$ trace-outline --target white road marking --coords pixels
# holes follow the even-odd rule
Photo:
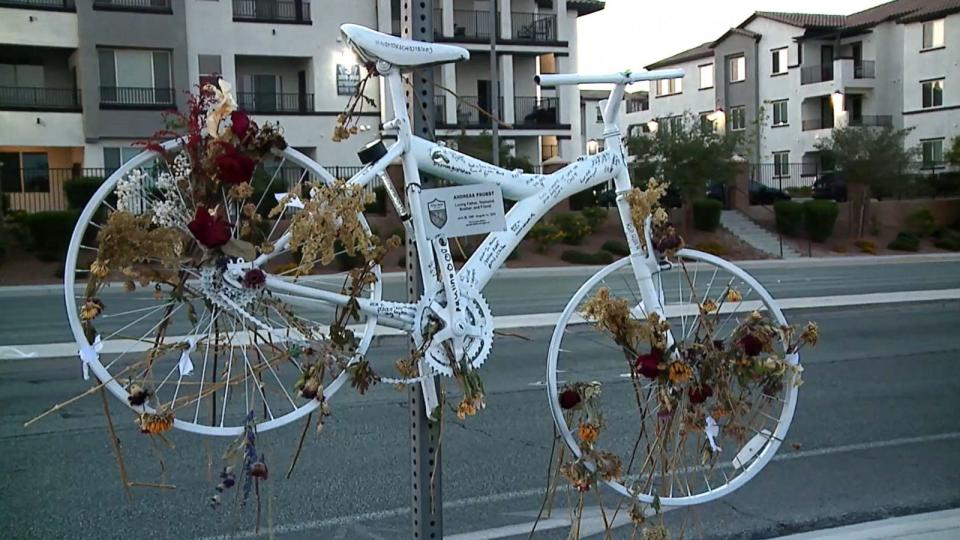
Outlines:
[[[275,526],[272,531],[263,531],[258,535],[251,531],[240,532],[228,535],[203,537],[198,540],[227,540],[233,538],[250,538],[271,534],[289,534],[331,527],[341,526],[359,522],[373,521],[408,515],[411,511],[407,506],[387,510],[349,515],[317,520]],[[909,437],[804,450],[786,453],[782,451],[772,458],[772,462],[790,461],[807,458],[909,445],[960,440],[960,431],[932,435]],[[446,501],[443,505],[444,510],[519,499],[535,496],[541,496],[545,493],[542,487]],[[466,536],[462,538],[498,538],[495,536]],[[464,534],[483,534],[483,530]],[[528,528],[522,532],[529,532]]]
[[[779,299],[780,307],[785,310],[825,308],[874,305],[960,299],[960,289],[874,293]],[[60,343],[13,345],[0,347],[0,360],[25,360],[27,355],[31,358],[75,357],[80,349],[74,342]],[[557,325],[561,312],[551,313],[500,316],[494,318],[496,328],[501,330],[523,328],[551,327]],[[131,352],[141,352],[149,349],[153,344],[143,342],[106,341],[103,354],[119,353],[133,345]],[[696,313],[698,308],[695,304],[675,304],[666,306],[667,317],[673,318]],[[403,335],[402,331],[384,327],[377,327],[376,336],[388,336]],[[751,311],[759,306],[759,302],[744,302],[737,307],[738,312]],[[175,343],[184,342],[188,336],[173,336],[168,338],[167,342]],[[582,324],[586,322],[580,315],[574,314],[571,318],[571,324]],[[734,305],[727,305],[721,310],[725,313],[733,309]]]

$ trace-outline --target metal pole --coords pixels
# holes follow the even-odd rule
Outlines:
[[[412,385],[408,390],[410,416],[411,450],[411,495],[412,539],[438,539],[443,537],[441,471],[440,423],[431,421],[427,415],[420,385]],[[414,71],[408,78],[407,101],[414,134],[429,140],[434,140],[434,84],[432,67]],[[420,41],[432,42],[434,38],[433,17],[433,0],[403,0],[401,8],[403,21],[402,36]],[[414,240],[408,235],[406,241],[406,263],[407,297],[410,302],[418,302],[423,294],[422,282]]]
[[[499,86],[498,63],[496,51],[496,46],[499,30],[497,8],[497,0],[490,0],[490,14],[491,22],[490,41],[491,103],[490,105],[492,117],[492,164],[499,166],[499,120],[500,116],[499,105]]]

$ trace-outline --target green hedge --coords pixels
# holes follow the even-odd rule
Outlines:
[[[932,213],[929,209],[922,209],[909,215],[907,220],[909,228],[920,237],[931,237],[936,229],[936,220]]]
[[[574,264],[595,265],[604,265],[612,263],[614,259],[611,253],[604,251],[599,251],[595,253],[589,253],[573,250],[566,250],[561,255],[561,259],[566,262]]]
[[[619,256],[627,256],[630,254],[629,247],[626,242],[615,240],[608,240],[600,247],[603,250]]]
[[[954,229],[943,229],[938,233],[937,238],[934,244],[937,248],[953,251],[960,251],[960,230]]]
[[[801,234],[803,227],[803,220],[804,210],[802,204],[794,201],[777,201],[774,206],[777,231],[785,235],[796,237]]]
[[[895,239],[888,244],[888,249],[902,251],[916,252],[919,248],[919,239],[915,234],[907,232],[900,232]]]
[[[710,232],[715,231],[719,226],[723,204],[719,201],[712,199],[702,199],[693,202],[693,218],[695,229]]]
[[[597,206],[584,208],[581,212],[582,216],[584,217],[591,229],[595,229],[606,221],[607,215],[607,209]]]
[[[557,215],[553,220],[553,224],[560,229],[563,235],[563,243],[571,245],[577,245],[587,236],[592,232],[590,226],[585,218],[581,215],[577,213],[567,213]]]
[[[810,239],[817,242],[822,242],[828,239],[832,235],[839,213],[839,208],[837,202],[830,200],[813,200],[803,203],[803,212],[805,229]]]
[[[104,181],[104,177],[88,176],[82,176],[69,180],[63,184],[63,188],[69,208],[76,210],[82,210],[87,204]]]
[[[33,246],[42,260],[51,261],[60,261],[64,259],[70,239],[80,212],[73,210],[63,211],[40,212],[24,216],[24,223],[30,233]]]

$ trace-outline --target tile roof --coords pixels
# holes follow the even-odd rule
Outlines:
[[[845,15],[823,14],[800,13],[758,11],[753,15],[766,18],[787,24],[804,28],[815,27],[834,27],[844,25]]]
[[[576,10],[579,16],[587,15],[602,10],[605,6],[605,2],[600,0],[567,0],[567,8]]]
[[[714,55],[711,46],[713,41],[708,41],[697,46],[686,50],[669,57],[659,60],[644,67],[648,70],[705,57]]]

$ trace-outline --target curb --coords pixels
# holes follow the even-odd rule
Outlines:
[[[960,508],[893,518],[803,533],[780,537],[775,540],[879,540],[884,539],[915,540],[946,540],[960,537]]]

